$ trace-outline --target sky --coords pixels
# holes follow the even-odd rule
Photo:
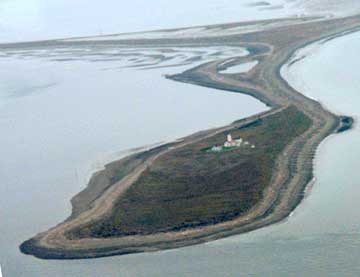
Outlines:
[[[21,41],[94,35],[160,29],[158,28],[184,27],[195,25],[219,23],[258,19],[258,15],[269,18],[274,12],[252,13],[257,8],[251,8],[246,5],[257,0],[184,0],[180,1],[158,0],[133,0],[129,1],[115,0],[90,1],[86,0],[0,0],[0,42]],[[287,0],[268,0],[275,4],[282,3]]]

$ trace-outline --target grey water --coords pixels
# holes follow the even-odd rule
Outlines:
[[[0,191],[1,198],[0,207],[1,230],[0,243],[0,262],[4,276],[106,276],[107,270],[94,273],[79,272],[75,274],[72,270],[79,270],[75,263],[69,262],[64,268],[63,263],[42,261],[21,254],[18,249],[20,243],[39,232],[43,231],[65,219],[70,213],[70,199],[84,187],[92,174],[108,162],[126,154],[127,150],[148,145],[174,140],[198,131],[224,125],[241,118],[266,110],[265,105],[248,96],[224,92],[176,82],[165,79],[162,75],[183,71],[184,67],[153,69],[121,68],[122,62],[111,61],[93,62],[85,60],[59,62],[37,57],[9,57],[0,59],[0,130],[0,174],[1,178]],[[94,261],[84,261],[81,266],[92,267]],[[244,51],[238,48],[238,54],[242,55]]]
[[[91,262],[91,266],[85,261],[63,262],[52,262],[46,265],[57,273],[57,268],[66,267],[67,276],[215,276],[358,276],[360,271],[360,216],[359,211],[360,183],[359,160],[360,152],[359,135],[360,131],[357,124],[352,131],[332,136],[325,141],[317,152],[315,163],[315,173],[316,179],[308,196],[288,219],[282,223],[247,234],[232,237],[201,245],[156,253],[132,255],[95,260]],[[294,87],[310,96],[321,100],[324,106],[337,112],[360,118],[360,78],[356,70],[360,65],[360,60],[356,58],[360,44],[360,32],[327,43],[321,46],[309,57],[287,69],[283,74]]]
[[[176,1],[156,0],[150,1],[144,0],[122,1],[113,0],[93,1],[79,0],[75,1],[67,0],[9,0],[0,1],[0,42],[66,38],[76,36],[86,36],[171,28],[187,27],[191,26],[254,20],[260,18],[284,17],[298,14],[298,12],[288,9],[293,3],[286,0],[267,0],[265,5],[252,6],[251,3],[263,2],[255,0],[199,0],[195,1],[189,0]]]
[[[100,85],[89,90],[66,90],[60,87],[58,92],[44,93],[14,99],[12,104],[17,106],[12,115],[1,110],[1,128],[7,133],[16,134],[17,150],[10,146],[14,136],[1,139],[2,151],[7,150],[6,158],[7,168],[2,168],[7,186],[1,186],[1,195],[7,197],[1,203],[2,223],[7,220],[2,228],[1,244],[3,248],[1,254],[4,276],[295,276],[358,276],[360,265],[358,258],[360,254],[359,212],[360,182],[359,163],[360,149],[358,124],[352,131],[332,136],[323,143],[317,153],[315,164],[315,181],[309,195],[288,219],[282,223],[250,233],[196,246],[167,251],[91,260],[67,261],[43,261],[19,254],[15,247],[21,240],[44,228],[57,222],[64,217],[64,208],[69,209],[67,198],[82,185],[75,177],[74,168],[88,159],[97,160],[95,156],[120,146],[122,140],[120,135],[109,127],[96,139],[97,130],[110,118],[121,117],[122,111],[103,115],[104,110],[94,116],[96,122],[83,122],[84,127],[79,128],[75,118],[76,130],[72,130],[69,137],[79,134],[66,142],[64,147],[64,136],[53,132],[63,124],[68,129],[74,119],[66,118],[63,109],[71,114],[79,112],[88,116],[94,111],[94,106],[88,109],[83,106],[82,99],[96,95]],[[309,57],[285,70],[283,74],[294,87],[312,97],[319,99],[329,109],[359,118],[360,112],[360,85],[357,71],[352,69],[360,66],[360,61],[355,58],[360,45],[360,33],[340,38],[321,46]],[[246,98],[236,94],[227,104],[227,110],[235,110],[235,117],[238,111],[237,105],[242,108]],[[180,94],[184,93],[181,88],[188,88],[191,92],[185,97],[195,97],[201,88],[179,84]],[[113,89],[108,92],[111,96],[105,106],[117,99],[121,101],[119,90]],[[56,122],[43,115],[44,109],[56,115],[65,116],[65,122],[58,118]],[[200,105],[204,104],[204,97],[212,95],[206,88],[199,98]],[[207,102],[210,112],[219,106],[216,98],[215,103]],[[87,88],[95,86],[97,82],[91,82],[93,75],[87,73],[89,84]],[[76,152],[88,151],[94,149],[83,158],[77,157]],[[70,105],[63,93],[70,93],[74,99]],[[15,114],[22,119],[19,127],[12,118]],[[40,145],[44,152],[32,149],[35,142]],[[25,105],[35,105],[36,109],[25,110]],[[109,80],[104,76],[100,76],[105,85]],[[219,93],[221,97],[231,97],[231,94]],[[117,120],[111,120],[110,125],[118,125]],[[50,71],[51,82],[57,81]],[[39,133],[33,138],[26,133]],[[87,135],[79,142],[83,132]],[[18,190],[30,186],[31,190]],[[59,102],[61,111],[55,109]],[[44,204],[53,203],[44,209]],[[169,87],[178,85],[170,82]],[[104,97],[96,97],[97,102]],[[39,121],[34,121],[34,113]],[[46,133],[52,134],[49,139]]]
[[[106,162],[122,155],[132,148],[175,139],[199,130],[226,124],[234,120],[265,110],[265,106],[248,96],[222,92],[166,80],[161,75],[180,72],[190,66],[183,67],[143,70],[125,68],[100,61],[95,62],[83,60],[61,62],[37,57],[5,57],[0,58],[0,196],[0,263],[4,276],[241,276],[358,276],[360,269],[359,199],[360,195],[359,160],[360,152],[358,124],[353,131],[330,137],[323,143],[317,153],[315,164],[316,179],[308,196],[288,220],[282,223],[247,234],[192,247],[160,252],[90,260],[66,261],[45,261],[21,254],[17,248],[21,242],[65,219],[70,213],[70,198],[83,188],[93,172],[101,168]],[[360,46],[360,34],[355,34],[340,38],[318,47],[314,54],[287,69],[284,75],[291,85],[310,96],[320,100],[328,108],[336,112],[360,118],[360,79],[356,70],[360,65],[357,52]],[[22,34],[25,24],[32,30],[40,29],[37,14],[46,13],[55,28],[42,30],[45,36],[72,36],[72,30],[65,34],[63,26],[48,11],[54,8],[51,3],[45,10],[36,11],[27,9],[21,1],[6,1],[10,11],[19,7],[30,14],[16,25],[8,12],[11,27],[4,30],[21,30],[17,32],[2,32],[2,40],[14,39],[16,33],[19,40],[26,38],[40,38],[37,32]],[[188,15],[173,22],[174,27],[207,23],[207,19],[221,21],[259,19],[260,7],[241,6],[237,9],[225,1],[223,6],[214,0],[211,5],[225,9],[209,9],[198,18],[182,9],[178,11]],[[143,30],[145,26],[139,24],[132,30],[127,27],[134,22],[102,27],[107,32]],[[263,18],[288,15],[289,11],[285,9],[263,10]],[[93,35],[94,26],[82,30],[73,22],[65,20],[65,26],[77,26],[73,32]],[[152,25],[147,22],[149,28],[167,27],[156,22]],[[159,19],[162,12],[148,10]],[[56,7],[67,8],[54,1]],[[90,14],[87,20],[96,22]],[[198,20],[190,23],[189,18]]]
[[[99,35],[160,29],[167,28],[174,28],[213,24],[276,18],[303,15],[331,15],[335,14],[342,15],[359,12],[360,8],[360,2],[356,0],[270,0],[263,1],[255,0],[199,0],[195,1],[189,0],[176,1],[156,0],[150,1],[144,0],[122,1],[113,0],[93,1],[79,0],[75,1],[67,0],[2,0],[0,4],[0,42],[7,42],[37,40]]]
[[[258,61],[251,61],[253,62],[244,63],[234,66],[229,67],[222,71],[220,72],[223,74],[231,74],[246,73],[253,69],[258,63]]]

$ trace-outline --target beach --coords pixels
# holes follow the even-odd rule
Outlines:
[[[350,120],[346,117],[339,117],[326,110],[317,102],[304,96],[290,87],[281,77],[280,69],[298,49],[316,41],[341,35],[347,32],[356,31],[359,26],[358,17],[352,17],[341,19],[308,21],[244,35],[230,36],[220,40],[232,45],[236,45],[252,49],[250,59],[255,59],[260,62],[250,71],[242,75],[226,75],[218,73],[218,66],[223,65],[224,60],[217,61],[204,64],[180,74],[169,76],[172,80],[191,83],[223,90],[248,94],[274,108],[273,112],[290,105],[294,105],[313,121],[311,128],[288,145],[281,158],[277,161],[272,184],[270,188],[264,195],[264,199],[247,214],[234,220],[220,224],[178,233],[158,234],[146,237],[87,240],[83,241],[67,240],[65,234],[67,226],[71,228],[77,224],[82,224],[81,216],[61,224],[47,232],[43,233],[22,245],[22,251],[43,258],[54,259],[68,259],[97,257],[157,250],[179,247],[195,244],[249,231],[278,222],[287,217],[302,200],[304,190],[313,177],[312,160],[316,149],[323,139],[339,130]],[[106,207],[101,205],[101,197],[106,203],[107,193],[112,194],[108,189],[98,200],[100,204],[96,205],[86,212],[91,213],[96,217],[102,215],[111,208],[111,203]],[[181,43],[219,44],[220,38],[182,39]],[[160,40],[152,41],[130,41],[143,45],[147,43],[159,45]],[[282,41],[276,37],[285,32],[294,34]],[[118,188],[116,184],[111,190],[120,193],[122,184],[120,181]],[[174,41],[167,39],[162,43],[170,46]],[[95,207],[101,207],[102,212],[98,213]],[[131,184],[131,178],[136,178],[137,174],[129,176]],[[239,58],[237,62],[241,63],[243,58]]]

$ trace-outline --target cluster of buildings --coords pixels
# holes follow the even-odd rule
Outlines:
[[[255,148],[255,145],[249,145],[251,144],[247,141],[244,141],[240,136],[240,138],[235,140],[233,139],[231,134],[228,134],[227,136],[227,140],[225,141],[223,145],[217,146],[213,146],[211,149],[212,152],[220,152],[229,148],[239,147],[244,146],[248,146],[251,148]]]

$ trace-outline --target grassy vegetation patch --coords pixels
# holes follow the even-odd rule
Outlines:
[[[275,159],[292,140],[307,130],[311,124],[311,120],[293,106],[282,111],[243,127],[231,130],[232,137],[240,137],[249,142],[256,145],[255,149],[241,147],[217,153],[209,153],[203,150],[208,149],[214,145],[220,145],[225,141],[227,133],[222,133],[173,151],[159,158],[128,190],[123,196],[118,199],[111,215],[100,221],[76,230],[73,234],[79,237],[104,237],[123,236],[137,234],[149,234],[159,232],[172,231],[208,225],[233,219],[246,212],[260,201],[263,196],[263,191],[269,184],[274,166]]]

